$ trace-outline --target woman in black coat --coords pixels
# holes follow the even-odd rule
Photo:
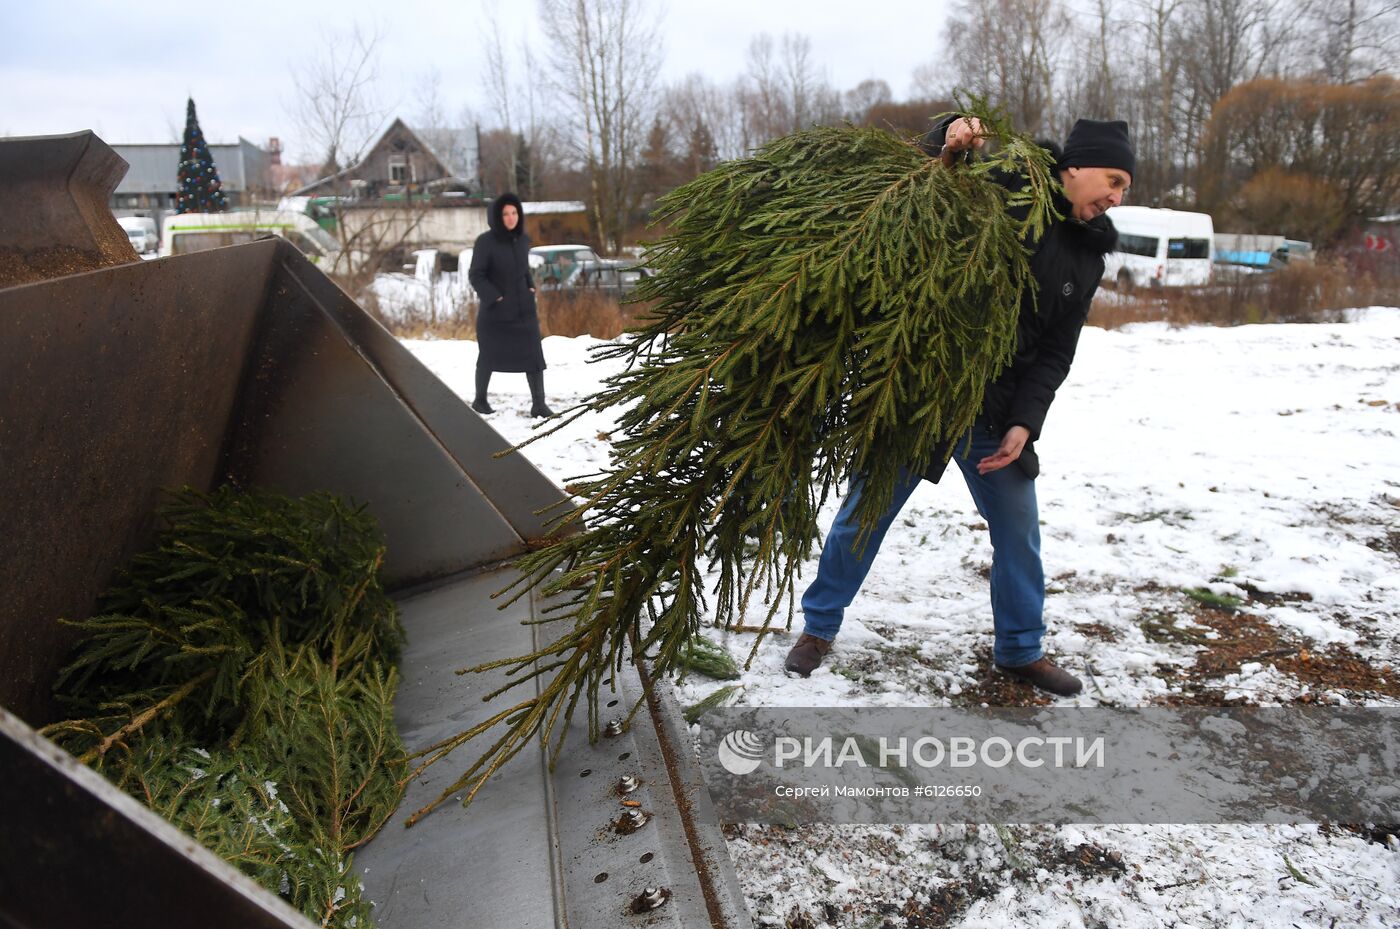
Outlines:
[[[505,193],[492,202],[487,210],[489,231],[476,238],[468,278],[479,298],[477,333],[479,352],[476,370],[476,395],[471,408],[482,414],[495,412],[486,399],[492,371],[522,372],[526,374],[532,397],[531,416],[546,417],[554,415],[545,402],[542,373],[545,366],[535,296],[535,286],[530,272],[528,259],[531,243],[524,227],[523,205],[514,193]]]

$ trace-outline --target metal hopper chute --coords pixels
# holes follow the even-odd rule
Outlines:
[[[501,612],[489,596],[514,578],[507,561],[545,532],[541,509],[565,500],[563,493],[519,454],[496,457],[508,444],[289,243],[276,238],[149,262],[138,261],[105,204],[125,165],[95,135],[0,140],[0,249],[13,273],[0,280],[0,465],[7,491],[0,499],[0,563],[6,566],[0,621],[0,742],[7,777],[0,781],[0,924],[9,926],[234,925],[247,927],[305,925],[298,916],[36,735],[31,729],[55,718],[48,691],[73,637],[56,619],[87,617],[110,575],[148,542],[163,487],[213,488],[227,481],[297,494],[324,489],[365,504],[382,526],[388,547],[384,578],[400,605],[408,635],[395,716],[410,751],[467,728],[496,711],[479,698],[503,683],[501,674],[455,675],[460,667],[535,650],[540,627],[520,624],[540,606],[529,596]],[[466,810],[452,804],[406,830],[401,821],[439,792],[456,765],[442,762],[412,785],[395,819],[356,856],[380,926],[748,926],[749,920],[676,705],[663,685],[629,729],[589,746],[581,721],[555,773],[538,747],[515,758]],[[631,777],[647,823],[634,831],[616,829],[621,779]],[[617,697],[620,712],[642,694],[637,672],[628,669]],[[81,254],[78,267],[57,268],[36,255]]]

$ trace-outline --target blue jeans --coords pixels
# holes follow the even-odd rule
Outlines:
[[[989,527],[993,552],[990,586],[994,631],[994,659],[997,664],[1014,667],[1031,663],[1042,656],[1044,580],[1040,551],[1039,522],[1034,482],[1014,464],[979,476],[976,462],[994,453],[1002,440],[979,416],[970,433],[959,441],[952,460],[960,467],[977,509]],[[806,634],[830,640],[838,633],[845,613],[868,573],[886,532],[919,482],[921,477],[904,472],[906,480],[897,488],[892,503],[867,540],[860,558],[853,551],[860,526],[854,515],[863,482],[855,477],[827,536],[815,578],[802,597]]]

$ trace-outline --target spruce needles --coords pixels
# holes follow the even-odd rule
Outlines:
[[[171,495],[154,549],[138,556],[99,601],[97,616],[72,624],[84,632],[55,689],[74,717],[46,728],[48,736],[323,926],[370,926],[371,915],[349,852],[374,836],[401,798],[405,751],[393,724],[394,665],[403,636],[396,609],[378,580],[385,548],[370,516],[325,493],[297,500],[265,492],[242,493],[226,487],[207,496],[187,489]]]
[[[811,555],[818,508],[851,474],[865,475],[858,516],[868,531],[888,505],[902,470],[922,471],[938,446],[970,428],[986,385],[1011,358],[1021,297],[1032,284],[1026,245],[1053,218],[1051,155],[982,106],[970,107],[1000,144],[993,156],[950,171],[911,144],[877,130],[818,127],[777,140],[745,159],[728,162],[664,198],[657,215],[673,229],[649,251],[648,263],[659,272],[637,292],[655,308],[634,333],[598,352],[625,365],[599,392],[565,415],[556,429],[591,411],[619,411],[610,467],[569,485],[580,502],[557,518],[558,533],[517,562],[522,574],[512,597],[536,590],[554,602],[547,614],[565,631],[539,652],[474,668],[508,667],[516,685],[538,679],[538,689],[486,723],[426,750],[424,766],[501,724],[505,730],[437,801],[415,814],[410,823],[462,789],[468,803],[488,776],[537,736],[548,743],[586,695],[589,736],[599,732],[598,693],[626,661],[646,656],[659,676],[683,666],[706,616],[725,626],[741,620],[756,594],[766,605],[765,630],[794,597],[797,567]],[[1021,176],[1023,184],[997,184],[992,173]],[[718,574],[714,589],[706,589],[706,570]]]

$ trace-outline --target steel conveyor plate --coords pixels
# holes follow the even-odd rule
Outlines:
[[[494,927],[738,927],[750,925],[726,849],[692,756],[683,721],[666,684],[659,684],[656,701],[640,708],[629,727],[589,745],[581,703],[556,770],[551,774],[538,742],[519,754],[482,789],[469,809],[450,801],[409,829],[402,825],[410,814],[438,797],[492,740],[478,737],[412,783],[396,817],[356,856],[380,926],[389,929],[471,926]],[[454,673],[465,666],[528,653],[545,627],[520,624],[536,615],[536,601],[528,597],[499,612],[489,597],[516,577],[511,568],[499,568],[450,581],[400,601],[408,637],[395,716],[409,751],[413,752],[467,729],[536,690],[527,683],[486,704],[481,698],[507,681],[504,670],[464,675]],[[604,718],[623,718],[643,693],[639,676],[629,669],[604,701]],[[639,810],[644,822],[635,828],[624,819]]]

